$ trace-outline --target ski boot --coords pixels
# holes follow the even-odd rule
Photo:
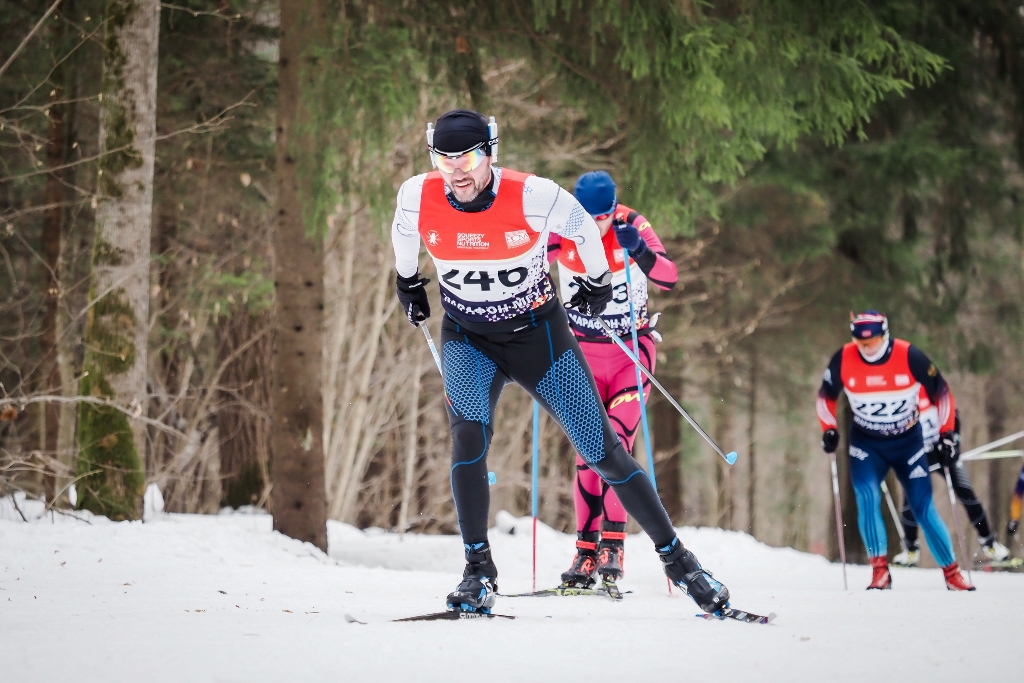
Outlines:
[[[625,523],[611,522],[602,523],[602,534],[597,553],[597,573],[605,583],[614,583],[624,576],[624,557]]]
[[[994,535],[982,540],[982,549],[984,554],[990,561],[997,562],[1001,562],[1009,559],[1011,555],[1009,549],[994,539]]]
[[[947,590],[956,591],[973,591],[977,589],[972,585],[968,584],[960,572],[958,565],[955,562],[943,568]]]
[[[871,582],[866,590],[884,590],[891,589],[892,580],[887,561],[885,556],[879,556],[870,558],[870,564],[873,570]]]
[[[498,589],[496,581],[497,571],[492,559],[489,545],[486,541],[481,543],[465,544],[466,565],[461,583],[447,598],[447,606],[450,611],[479,612],[488,614],[495,601],[495,595]]]
[[[709,571],[703,569],[694,555],[682,545],[678,538],[674,538],[668,546],[657,548],[666,574],[672,583],[685,592],[705,612],[712,614],[729,605],[729,591],[723,584],[715,579]]]
[[[597,566],[597,559],[596,550],[599,531],[592,532],[578,532],[578,539],[576,543],[577,553],[569,570],[561,574],[562,588],[591,588],[596,582],[595,573]]]
[[[904,567],[918,567],[920,560],[920,552],[916,546],[912,548],[907,548],[896,555],[893,559],[892,564]]]

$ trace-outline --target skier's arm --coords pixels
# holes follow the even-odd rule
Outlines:
[[[567,192],[549,179],[532,176],[525,181],[523,200],[524,215],[532,230],[543,235],[545,230],[576,242],[577,251],[589,277],[597,282],[609,269],[599,229],[593,219],[583,208],[572,194]]]
[[[841,348],[832,358],[827,369],[824,374],[822,383],[816,399],[816,411],[823,432],[832,429],[837,429],[837,400],[842,389],[841,368],[843,352]]]
[[[630,211],[626,218],[626,222],[637,228],[642,239],[642,248],[630,255],[647,276],[649,281],[664,290],[669,290],[675,287],[678,280],[678,273],[676,265],[668,256],[662,243],[645,217],[634,211]]]
[[[418,222],[422,189],[425,175],[418,175],[404,182],[398,193],[396,212],[392,226],[392,241],[396,259],[396,268],[399,275],[404,278],[412,278],[418,273],[420,239],[418,228]]]
[[[948,385],[935,365],[922,351],[911,344],[908,349],[908,362],[911,373],[915,380],[921,384],[929,398],[937,408],[941,434],[955,431],[956,413],[956,406],[954,397]]]

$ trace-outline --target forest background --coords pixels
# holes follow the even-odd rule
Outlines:
[[[158,484],[169,511],[215,513],[223,506],[268,507],[282,532],[325,547],[325,519],[428,534],[457,531],[448,482],[449,441],[441,381],[420,336],[397,309],[389,234],[395,191],[405,177],[428,170],[424,124],[450,108],[467,107],[498,117],[503,165],[553,178],[568,189],[581,172],[604,167],[617,179],[620,199],[649,217],[681,271],[679,287],[652,295],[659,311],[658,377],[739,463],[728,469],[659,396],[649,403],[658,488],[675,523],[746,530],[767,543],[836,554],[827,459],[820,450],[814,399],[825,364],[848,336],[848,311],[872,307],[889,313],[893,334],[911,340],[937,361],[951,384],[963,417],[965,446],[978,445],[1019,428],[1024,257],[1021,162],[1024,151],[1024,6],[996,0],[830,2],[487,0],[344,2],[339,0],[0,0],[0,496],[18,490],[46,499],[55,514],[85,508],[119,519],[138,519],[146,484]],[[502,398],[490,455],[493,509],[529,514],[531,405],[523,392],[511,386]],[[557,529],[571,529],[573,452],[557,427],[545,417],[541,428],[540,518]],[[968,466],[996,529],[1003,529],[1017,460]],[[843,467],[848,546],[861,559],[852,492]],[[935,499],[948,522],[952,519],[941,484]]]

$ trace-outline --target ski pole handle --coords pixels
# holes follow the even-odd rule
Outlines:
[[[428,328],[425,321],[419,324],[418,326],[422,331],[427,342],[439,372],[444,377],[441,360]]]
[[[632,361],[664,396],[670,403],[722,458],[731,466],[736,462],[738,454],[734,451],[726,454],[715,442],[678,403],[654,376],[647,369],[613,331],[609,327],[600,316],[594,318],[600,325],[611,339]]]

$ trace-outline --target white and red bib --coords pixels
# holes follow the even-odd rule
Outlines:
[[[855,343],[848,343],[843,348],[841,380],[852,409],[854,423],[867,433],[879,436],[892,436],[906,432],[918,422],[920,385],[911,372],[908,360],[909,343],[903,340],[895,339],[890,357],[885,363],[873,365],[864,361]]]
[[[609,229],[601,240],[612,274],[613,298],[606,308],[601,317],[609,327],[621,336],[630,334],[630,322],[628,289],[624,253],[616,238],[614,230]],[[574,276],[586,277],[586,270],[579,257],[576,242],[562,237],[557,262],[561,301],[569,301],[579,287],[573,280]],[[637,329],[647,328],[649,322],[647,306],[648,296],[647,276],[634,260],[630,258],[629,263],[634,308],[637,318]],[[570,323],[576,333],[583,336],[606,337],[605,333],[595,319],[581,314],[573,308],[567,310]],[[614,218],[625,220],[633,210],[620,203],[614,213]]]

